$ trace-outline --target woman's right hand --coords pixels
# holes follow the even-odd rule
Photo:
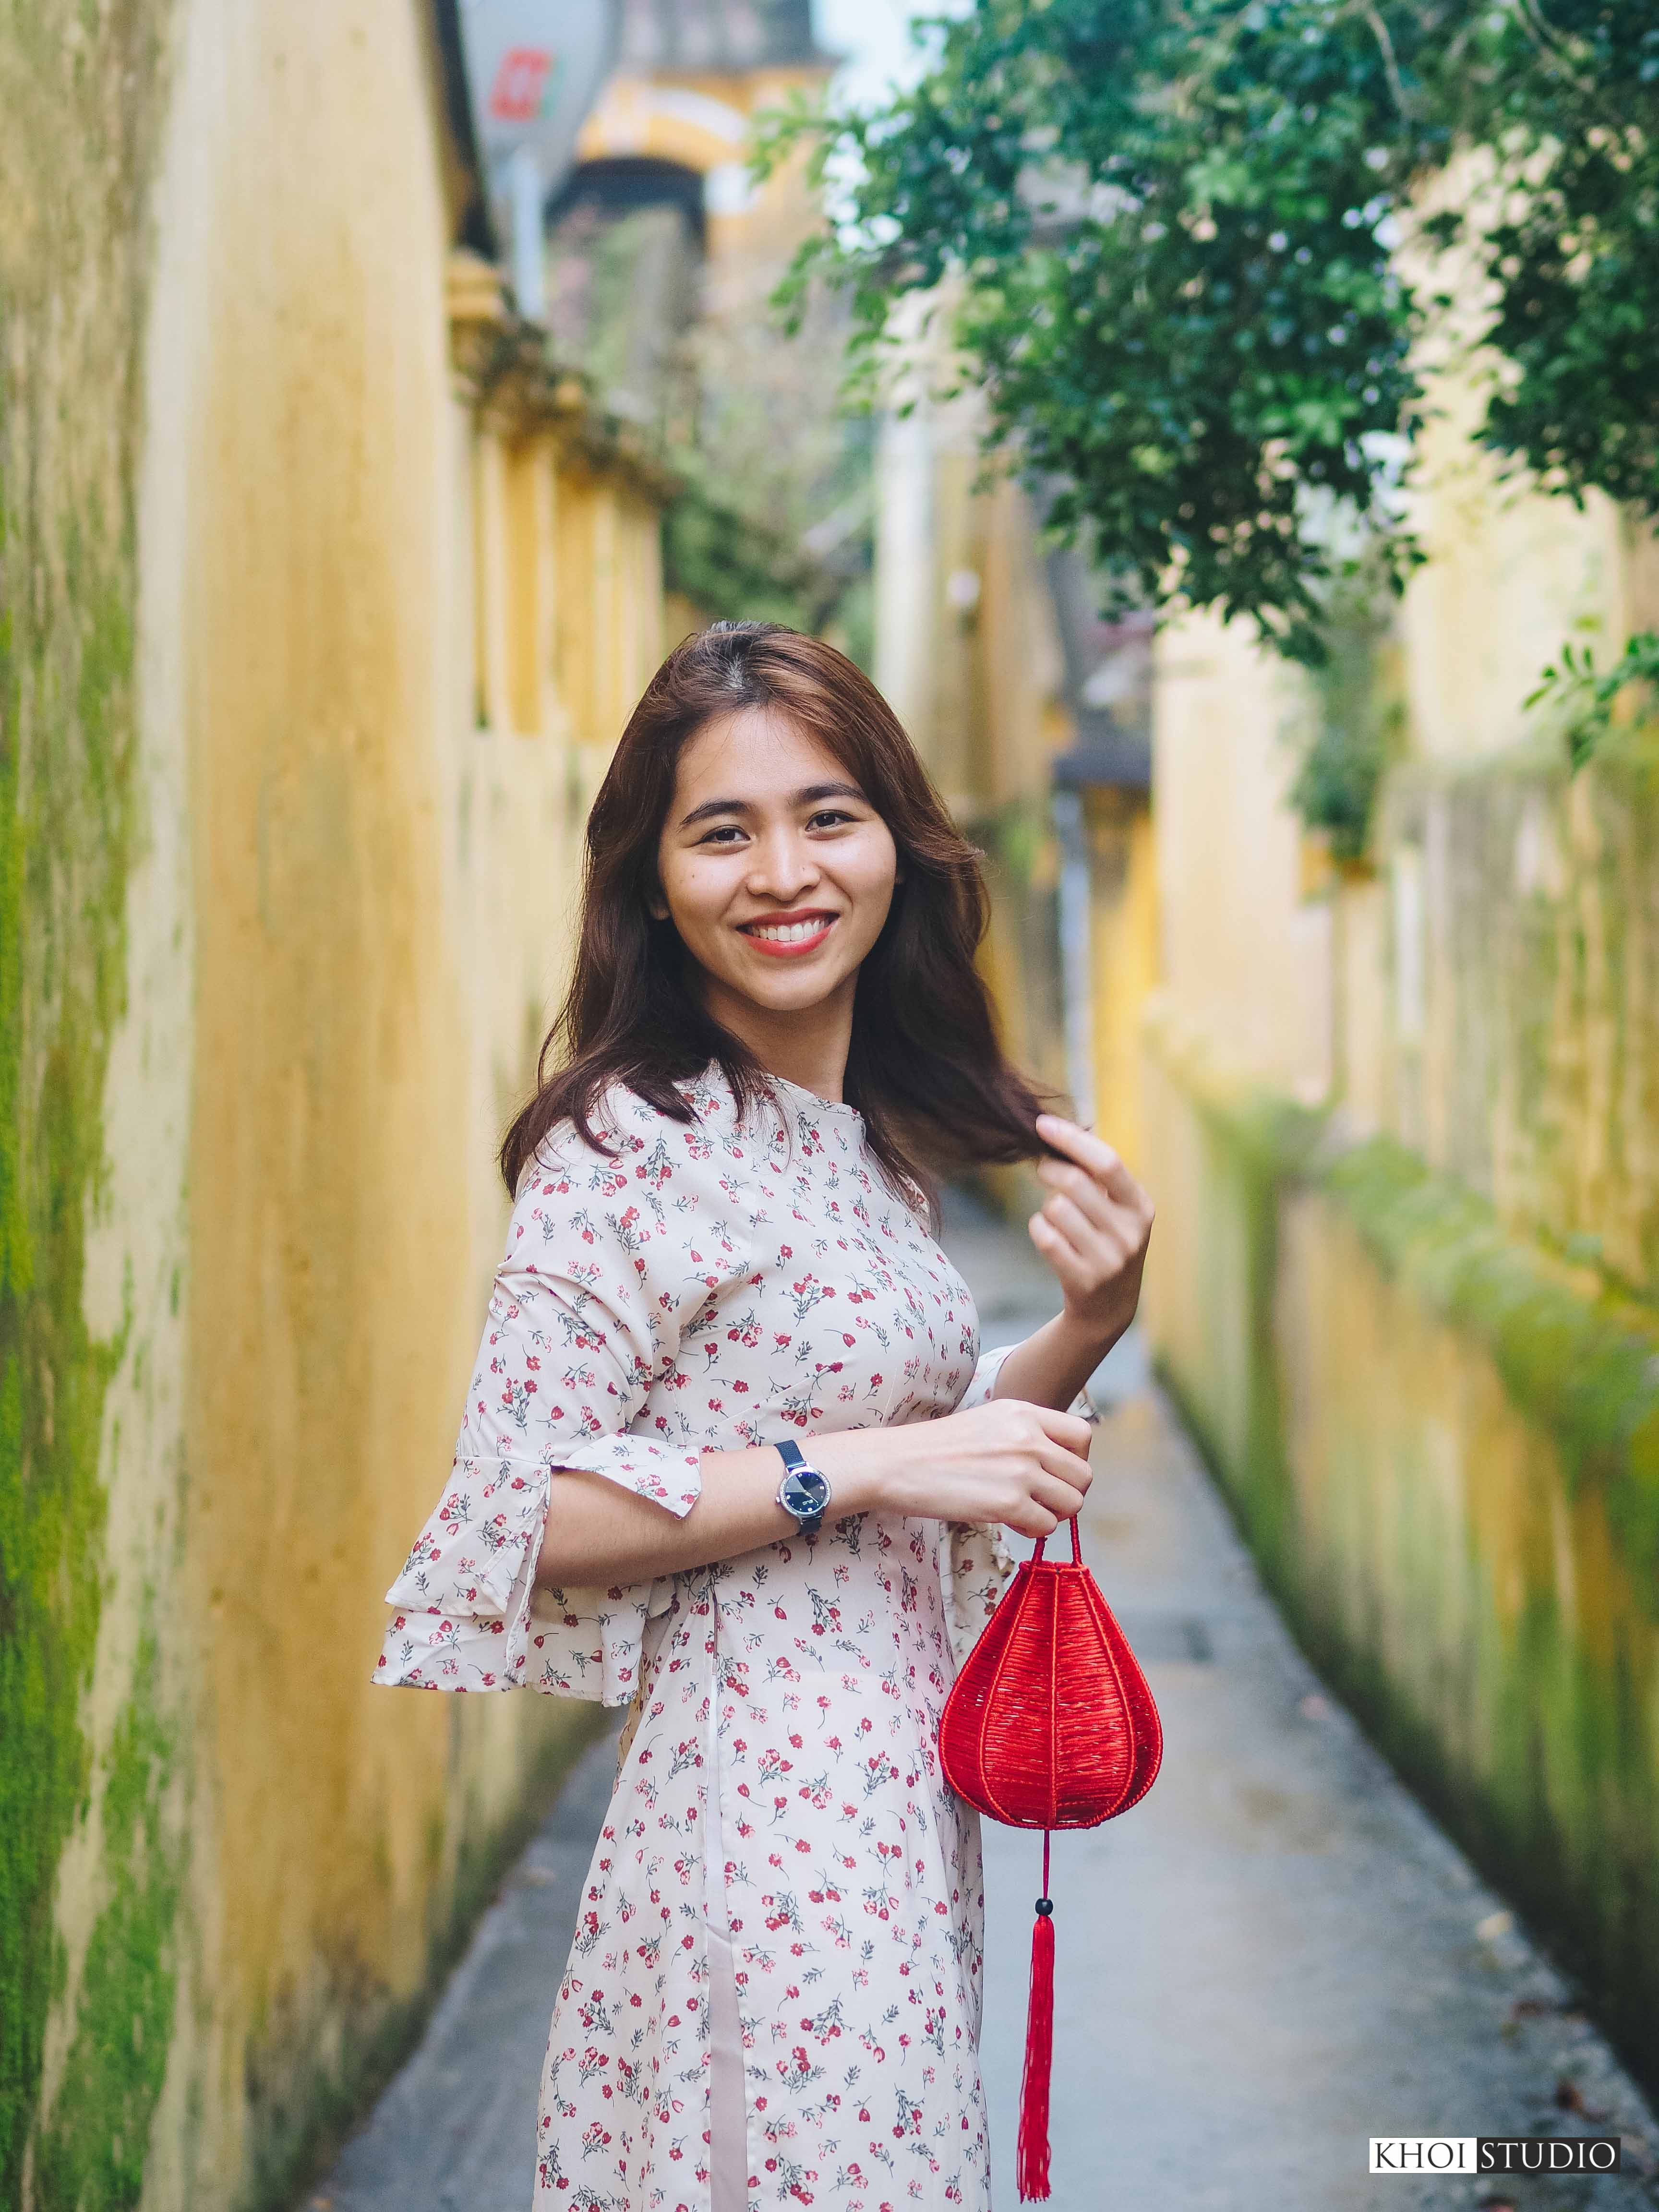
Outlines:
[[[1015,1399],[999,1399],[964,1412],[919,1422],[817,1436],[811,1443],[811,1457],[832,1485],[829,1518],[865,1510],[966,1522],[999,1522],[1030,1539],[1048,1536],[1079,1510],[1092,1477],[1087,1457],[1091,1424],[1076,1416]]]
[[[971,1523],[999,1522],[1029,1538],[1046,1537],[1079,1511],[1090,1484],[1090,1424],[1075,1416],[1008,1397],[938,1419],[812,1436],[808,1450],[833,1487],[828,1521],[867,1511]],[[591,1470],[556,1470],[536,1575],[538,1584],[564,1589],[622,1587],[744,1554],[760,1546],[788,1539],[797,1525],[775,1499],[782,1463],[770,1445],[732,1450],[708,1448],[701,1455],[699,1498],[681,1518]]]

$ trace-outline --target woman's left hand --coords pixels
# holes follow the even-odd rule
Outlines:
[[[1063,1291],[1066,1320],[1076,1332],[1098,1343],[1101,1357],[1134,1318],[1154,1212],[1152,1202],[1114,1150],[1092,1133],[1065,1117],[1044,1113],[1036,1123],[1039,1136],[1065,1158],[1042,1158],[1035,1170],[1051,1194],[1028,1225],[1032,1240],[1057,1277]]]

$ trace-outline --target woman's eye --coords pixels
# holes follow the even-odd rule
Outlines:
[[[738,825],[733,823],[722,825],[712,830],[698,841],[702,845],[731,844],[741,838],[743,832]]]
[[[834,809],[825,809],[815,813],[809,820],[807,827],[836,826],[852,822],[856,818],[844,810]]]

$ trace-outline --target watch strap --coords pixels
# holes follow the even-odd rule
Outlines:
[[[811,1475],[828,1492],[828,1483],[821,1470],[812,1466],[793,1440],[782,1440],[774,1446],[784,1463],[785,1475],[780,1486],[779,1503],[797,1519],[800,1534],[815,1534],[822,1528],[825,1509],[822,1505],[817,1511],[803,1516],[782,1495],[792,1477],[800,1471]]]

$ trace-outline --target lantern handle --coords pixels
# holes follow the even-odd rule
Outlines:
[[[1073,1565],[1082,1565],[1079,1522],[1079,1516],[1073,1516],[1070,1521],[1070,1528]],[[1031,1564],[1042,1561],[1045,1553],[1047,1538],[1035,1540],[1035,1547],[1031,1557]]]

